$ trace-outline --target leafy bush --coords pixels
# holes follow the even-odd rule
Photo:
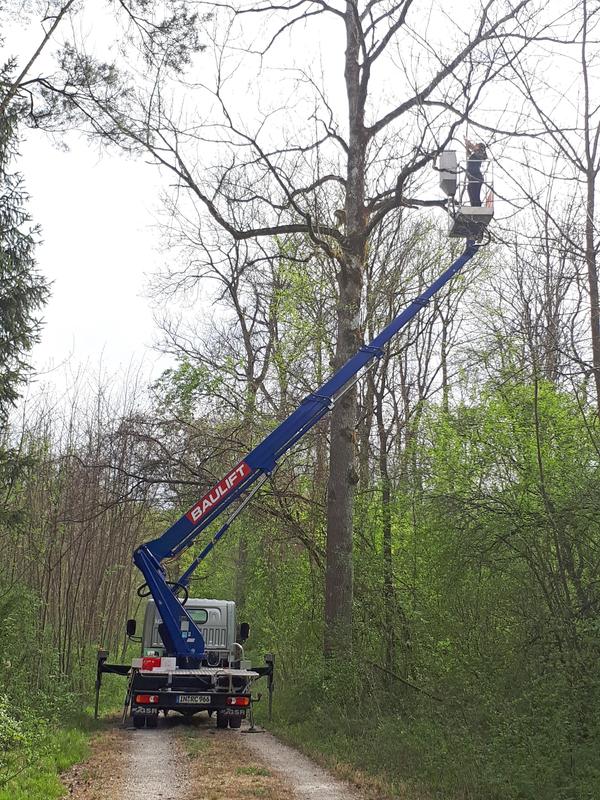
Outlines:
[[[15,708],[6,695],[0,695],[0,748],[2,755],[0,762],[0,787],[6,786],[13,778],[22,774],[31,765],[46,754],[51,746],[47,721],[27,710]]]

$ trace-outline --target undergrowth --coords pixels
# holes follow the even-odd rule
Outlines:
[[[25,764],[14,759],[9,759],[8,768],[13,768],[13,772],[8,771],[4,787],[0,789],[0,800],[53,800],[64,796],[65,788],[60,779],[60,774],[76,763],[85,759],[89,752],[89,741],[90,731],[82,728],[69,726],[47,731],[44,737],[38,740],[38,749]]]
[[[325,686],[280,686],[271,727],[278,735],[346,778],[378,789],[383,795],[409,800],[558,800],[596,800],[600,795],[600,759],[592,743],[597,742],[597,723],[584,730],[577,724],[582,718],[581,705],[574,693],[569,704],[561,700],[567,693],[557,674],[552,681],[533,685],[510,702],[498,700],[497,692],[435,700],[379,691],[348,703],[329,697]],[[262,711],[261,722],[268,724]]]
[[[94,720],[90,699],[66,690],[59,692],[55,689],[54,695],[39,691],[27,697],[23,692],[15,692],[12,696],[0,694],[0,800],[54,800],[65,795],[65,787],[59,776],[73,765],[86,759],[89,754],[89,743],[92,736],[107,724],[103,719]],[[101,709],[102,716],[113,714],[119,707],[125,687],[124,682],[115,676],[109,676],[105,683]]]

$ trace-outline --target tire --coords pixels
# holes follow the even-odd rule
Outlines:
[[[139,729],[143,728],[146,723],[146,716],[137,714],[132,716],[134,728]]]
[[[150,729],[154,729],[157,728],[158,724],[158,715],[151,715],[153,716],[148,716],[146,720],[146,727]]]
[[[242,717],[240,716],[236,716],[238,717],[230,717],[229,720],[229,727],[232,729],[239,729],[241,726],[242,721]]]
[[[228,726],[228,717],[221,712],[217,712],[217,719],[216,724],[218,729],[226,729]]]

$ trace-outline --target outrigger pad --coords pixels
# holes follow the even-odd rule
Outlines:
[[[450,217],[449,232],[449,236],[455,238],[464,238],[476,240],[480,240],[488,226],[494,215],[494,211],[492,207],[486,206],[479,207],[471,206],[460,206],[455,215]]]

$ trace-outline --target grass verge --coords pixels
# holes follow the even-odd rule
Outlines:
[[[2,767],[0,790],[0,800],[58,800],[66,795],[67,790],[60,776],[75,764],[86,760],[90,754],[90,742],[92,737],[114,723],[114,718],[106,718],[94,720],[92,707],[87,707],[76,713],[70,713],[63,719],[53,722],[41,717],[36,722],[30,711],[27,723],[29,729],[35,728],[35,733],[29,737],[29,746],[26,752],[6,752],[4,760],[0,751],[0,763]]]
[[[211,800],[248,800],[248,798],[263,798],[263,800],[282,800],[291,796],[291,791],[273,771],[246,750],[242,736],[236,731],[214,731],[214,722],[200,718],[187,725],[178,725],[175,721],[174,728],[180,737],[184,750],[190,759],[189,777],[197,796]]]
[[[279,705],[270,724],[265,718],[263,709],[258,719],[283,741],[291,745],[354,787],[366,798],[377,800],[400,798],[404,800],[431,800],[439,796],[434,788],[429,788],[428,782],[419,779],[419,772],[415,763],[418,759],[415,748],[410,745],[399,721],[366,714],[353,717],[342,713],[340,708],[329,708],[306,704],[298,705],[287,696],[279,697]],[[451,792],[442,796],[450,798],[458,797]]]
[[[361,756],[361,743],[357,740],[349,739],[346,735],[338,736],[324,736],[315,731],[313,725],[299,725],[278,721],[271,723],[267,723],[267,727],[280,739],[303,753],[314,761],[354,787],[368,800],[391,800],[391,798],[402,798],[402,800],[432,800],[432,796],[422,788],[388,774],[382,763],[379,769],[366,766]]]
[[[25,767],[8,782],[0,791],[0,800],[53,800],[64,797],[65,787],[60,778],[60,774],[76,763],[85,759],[89,753],[89,741],[92,730],[78,725],[76,720],[67,726],[58,728],[50,733],[48,738],[43,741],[43,753],[35,762]]]

